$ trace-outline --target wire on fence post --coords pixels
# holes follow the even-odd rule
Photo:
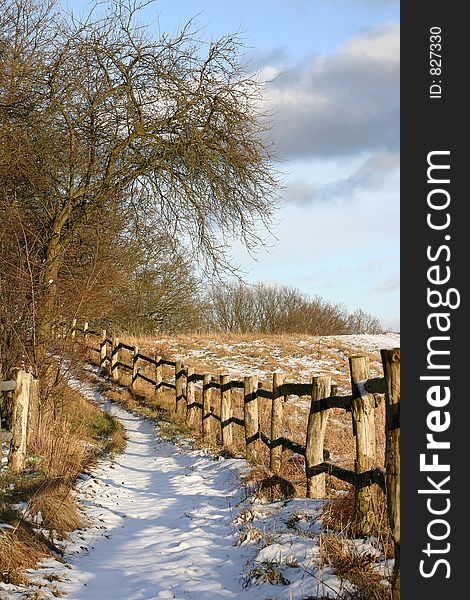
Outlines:
[[[101,332],[100,345],[100,354],[99,365],[101,369],[104,369],[106,365],[107,357],[107,344],[106,337],[107,333],[105,329],[104,328]]]
[[[134,346],[133,348],[132,359],[132,368],[131,389],[135,391],[135,388],[138,376],[138,358],[139,350],[138,346]]]
[[[187,367],[186,388],[187,416],[187,422],[188,426],[193,426],[195,421],[196,408],[195,405],[195,392],[194,381],[193,377],[195,372],[193,367],[189,366]]]
[[[219,379],[221,404],[220,419],[220,432],[222,445],[226,448],[231,446],[233,443],[233,425],[231,421],[233,415],[232,412],[232,403],[230,381],[228,376],[224,375],[220,375]]]
[[[183,365],[181,360],[176,360],[175,363],[175,412],[179,417],[183,417],[184,409],[183,402],[184,398],[183,391],[183,376],[184,374],[183,369]]]
[[[163,379],[162,372],[162,357],[159,355],[155,355],[155,393],[156,399],[160,399],[162,392],[162,383]]]
[[[214,437],[212,411],[212,389],[210,386],[212,379],[211,375],[206,373],[203,379],[202,406],[202,431],[204,439],[210,443],[213,443]]]
[[[112,339],[111,360],[111,377],[115,382],[119,382],[119,370],[118,366],[119,358],[119,338],[113,335]]]

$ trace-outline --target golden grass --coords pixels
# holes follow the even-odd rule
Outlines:
[[[0,581],[26,583],[26,578],[21,574],[24,569],[33,567],[42,558],[48,555],[54,539],[64,539],[71,531],[86,526],[86,521],[71,494],[75,480],[80,473],[97,459],[102,452],[118,452],[125,446],[124,429],[115,419],[105,414],[96,406],[89,402],[78,393],[62,382],[51,388],[46,396],[42,398],[35,434],[30,436],[28,447],[30,466],[25,475],[14,476],[6,473],[0,481],[0,521],[10,524],[13,528],[4,530],[0,535]],[[23,515],[10,507],[19,502],[27,502],[27,507]],[[34,528],[30,523],[39,523],[40,528]]]
[[[325,562],[333,567],[335,573],[339,578],[347,580],[354,585],[355,591],[346,595],[347,600],[391,600],[391,589],[389,585],[383,583],[386,579],[385,574],[379,572],[375,567],[377,564],[377,560],[373,555],[367,554],[360,554],[342,539],[331,534],[322,537],[322,551]]]
[[[338,493],[326,503],[322,511],[321,519],[326,529],[349,536],[356,537],[354,522],[355,490],[350,485],[348,490],[342,493]],[[373,533],[384,556],[388,558],[393,557],[394,553],[394,546],[388,521],[386,501],[385,495],[379,492],[377,495],[375,511],[376,517],[376,527]]]
[[[27,579],[23,573],[24,570],[34,567],[40,560],[45,558],[51,553],[46,544],[23,522],[17,521],[14,528],[10,530],[2,531],[0,538],[0,580],[8,584],[19,585],[27,583]]]
[[[270,502],[275,500],[298,497],[298,491],[294,485],[289,481],[272,473],[268,468],[257,466],[252,469],[242,480],[242,484],[249,489],[251,496]]]

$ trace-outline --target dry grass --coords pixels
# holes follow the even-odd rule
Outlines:
[[[377,564],[377,560],[373,555],[367,554],[361,554],[354,549],[342,539],[332,534],[328,534],[322,538],[322,549],[324,560],[333,567],[336,575],[342,579],[347,580],[354,585],[355,591],[346,595],[348,600],[391,600],[391,591],[389,585],[383,583],[386,579],[384,574],[380,573],[375,567]]]
[[[355,537],[357,533],[354,526],[354,518],[355,492],[353,488],[349,487],[347,491],[336,495],[328,501],[323,510],[322,515],[322,522],[327,529],[335,532],[345,534],[348,536]],[[388,558],[393,557],[394,553],[394,546],[388,521],[386,501],[385,495],[379,490],[377,494],[375,511],[376,519],[376,527],[373,534],[377,540],[380,549],[384,556]]]
[[[270,502],[275,500],[296,497],[299,495],[297,489],[291,482],[272,473],[269,469],[259,466],[252,469],[249,474],[242,479],[242,485],[248,488],[251,496]]]
[[[41,526],[45,528],[48,532],[54,532],[54,538],[62,539],[66,538],[67,534],[74,530],[82,528],[86,525],[86,521],[79,511],[71,493],[70,487],[60,481],[46,480],[40,490],[32,496],[28,506],[29,515],[41,515],[42,519]]]
[[[50,555],[50,550],[44,541],[41,541],[37,534],[30,529],[25,523],[18,520],[13,529],[9,530],[3,531],[0,538],[0,580],[8,584],[19,585],[27,583],[27,578],[21,573],[26,569],[34,567],[40,560],[45,558]]]
[[[355,498],[353,489],[349,489],[346,493],[340,494],[325,505],[321,518],[327,533],[322,539],[322,549],[324,560],[333,567],[337,576],[347,580],[355,586],[355,592],[347,596],[348,600],[391,600],[390,586],[383,582],[389,580],[391,573],[384,573],[377,563],[377,559],[374,555],[359,553],[356,547],[349,542],[356,536],[353,519]],[[377,499],[376,516],[376,529],[373,533],[375,538],[375,546],[384,558],[394,558],[394,547],[388,522],[385,496],[379,492]]]
[[[62,382],[51,388],[46,396],[42,398],[35,434],[28,441],[29,466],[24,475],[16,476],[6,473],[0,479],[0,521],[11,526],[0,533],[0,581],[21,583],[26,581],[22,573],[24,569],[33,567],[40,559],[48,555],[51,549],[56,549],[52,540],[65,538],[69,532],[85,526],[86,522],[71,493],[75,481],[78,475],[95,461],[102,452],[118,452],[125,446],[124,430],[121,425]],[[27,503],[26,509],[21,513],[11,507],[19,503]]]

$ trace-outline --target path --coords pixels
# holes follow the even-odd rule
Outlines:
[[[75,600],[152,600],[180,599],[201,600],[266,598],[266,594],[256,588],[244,589],[241,580],[246,550],[234,545],[237,536],[232,527],[232,506],[241,498],[237,475],[240,471],[241,461],[232,459],[215,460],[208,455],[158,439],[155,435],[155,423],[141,418],[104,399],[91,385],[73,380],[69,383],[121,421],[127,430],[128,441],[125,451],[113,461],[105,460],[79,486],[78,496],[94,526],[81,534],[75,534],[64,557],[71,568],[63,570],[69,581],[58,584],[59,589]]]

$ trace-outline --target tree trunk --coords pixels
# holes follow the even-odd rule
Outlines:
[[[72,233],[79,223],[78,219],[64,234],[64,227],[69,223],[73,206],[69,199],[55,217],[51,225],[51,233],[49,241],[45,245],[46,254],[43,268],[40,275],[35,333],[35,348],[34,353],[36,370],[42,369],[52,337],[52,328],[55,312],[57,293],[57,282],[61,259],[67,243],[72,239]]]
[[[52,337],[52,327],[54,319],[57,293],[57,281],[59,269],[60,257],[63,249],[60,234],[54,234],[47,247],[46,260],[40,277],[37,310],[36,335],[35,352],[34,351],[36,369],[41,370],[45,360]]]

